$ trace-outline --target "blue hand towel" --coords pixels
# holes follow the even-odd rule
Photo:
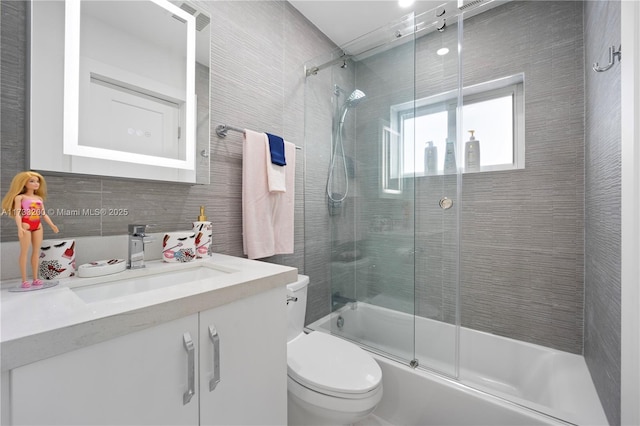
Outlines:
[[[266,133],[268,137],[270,150],[271,160],[272,163],[279,166],[284,166],[286,165],[284,140],[281,137],[267,133]]]

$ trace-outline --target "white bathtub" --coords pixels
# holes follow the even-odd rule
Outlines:
[[[364,348],[370,350],[383,369],[384,397],[374,414],[393,425],[524,425],[541,424],[554,425],[570,423],[581,425],[604,425],[608,424],[583,357],[577,355],[461,327],[459,339],[459,374],[455,380],[456,339],[455,326],[364,303],[359,302],[322,318],[309,326],[311,330],[325,331],[361,343]],[[390,360],[389,356],[407,360],[413,359],[414,318],[415,322],[415,356],[421,367],[414,369],[403,363]],[[339,316],[342,327],[337,326]]]

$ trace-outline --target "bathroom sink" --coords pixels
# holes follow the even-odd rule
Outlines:
[[[205,280],[235,272],[233,271],[201,266],[191,268],[173,271],[154,271],[155,273],[139,276],[126,278],[87,286],[72,288],[71,290],[86,303],[93,303],[168,287],[195,281]]]

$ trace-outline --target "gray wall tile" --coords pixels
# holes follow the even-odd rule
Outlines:
[[[0,171],[0,181],[3,196],[17,170],[22,170],[25,165],[25,107],[26,59],[25,55],[27,39],[25,31],[27,2],[21,1],[2,1],[2,24],[0,28],[0,42],[2,46],[2,57],[0,61],[1,72],[0,91],[0,130],[1,134],[0,157],[2,164]],[[17,232],[13,221],[3,219],[0,224],[3,236],[6,230],[11,230],[14,234],[13,238],[17,240]]]
[[[609,45],[620,44],[620,1],[589,2],[585,2],[585,23],[586,115],[585,120],[586,132],[585,161],[587,165],[585,175],[585,332],[584,355],[610,424],[620,425],[621,337],[621,269],[620,265],[621,235],[621,172],[621,105],[620,101],[621,85],[620,67],[618,63],[607,72],[597,74],[590,69],[594,62],[607,63]]]

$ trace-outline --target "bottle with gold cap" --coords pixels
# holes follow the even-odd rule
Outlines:
[[[480,171],[480,146],[479,142],[474,136],[474,130],[468,130],[471,135],[470,139],[465,144],[465,172],[476,172]]]
[[[204,258],[209,257],[211,253],[212,231],[212,222],[207,221],[207,217],[205,214],[205,206],[200,206],[200,213],[196,221],[192,223],[193,229],[195,233],[196,255],[199,258]]]
[[[198,217],[198,221],[201,222],[206,222],[207,220],[207,218],[205,214],[205,208],[204,206],[200,206],[200,213]]]

